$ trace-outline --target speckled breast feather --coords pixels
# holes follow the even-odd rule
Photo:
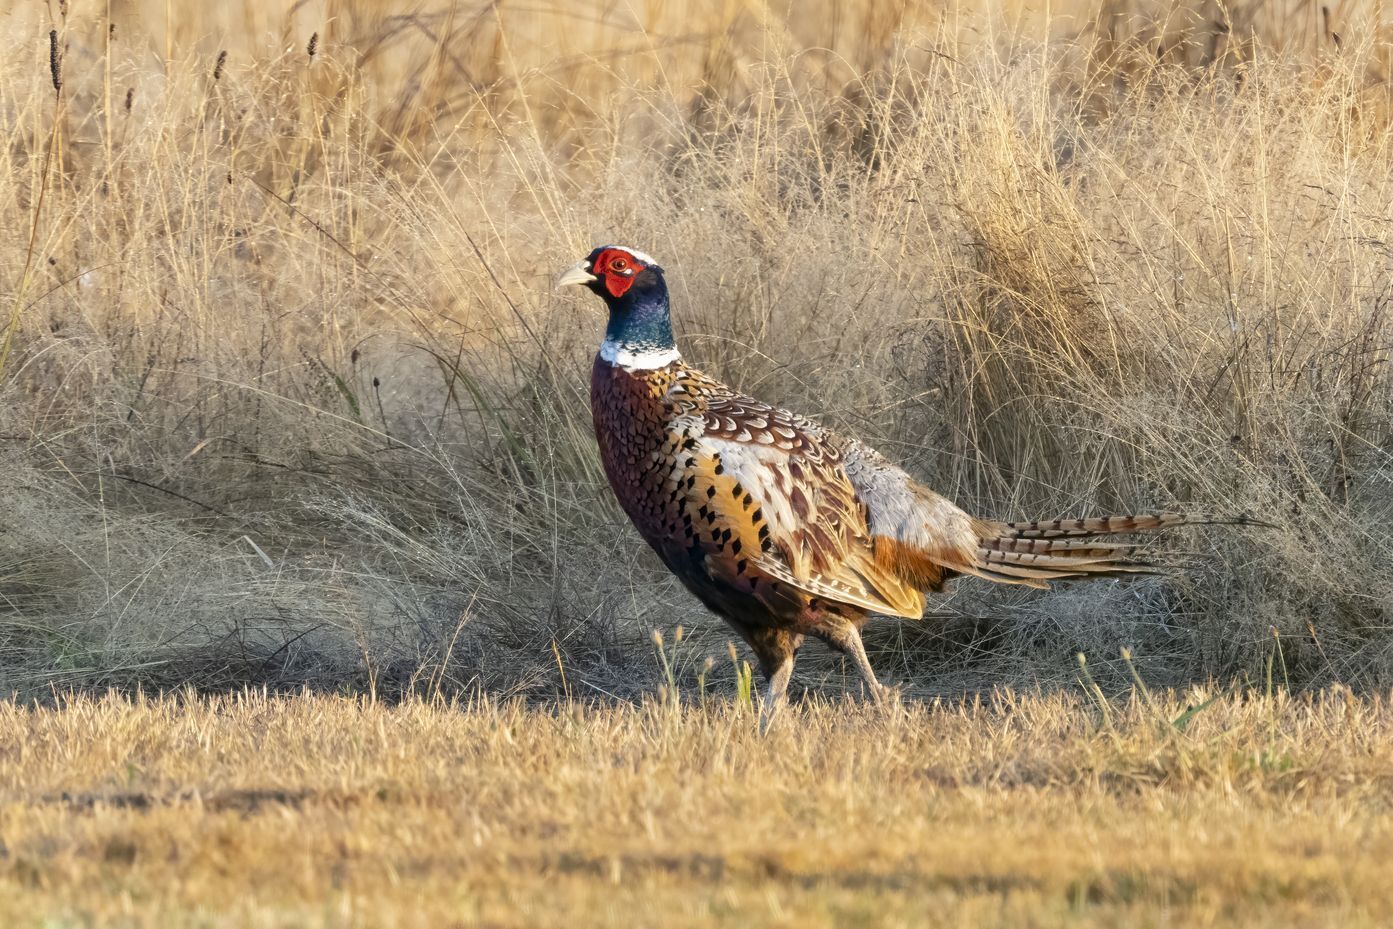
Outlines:
[[[615,495],[641,534],[691,590],[712,608],[750,622],[772,622],[820,599],[827,608],[842,604],[855,609],[917,618],[922,612],[922,594],[876,562],[865,508],[848,480],[837,443],[816,424],[739,394],[679,361],[653,370],[627,370],[597,358],[592,374],[592,410],[603,463]]]

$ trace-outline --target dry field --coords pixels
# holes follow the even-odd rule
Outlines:
[[[1193,693],[1105,704],[1069,695],[1011,695],[885,712],[850,702],[808,701],[763,740],[749,708],[723,699],[686,707],[652,701],[641,707],[561,704],[539,711],[516,703],[411,701],[391,707],[361,699],[245,693],[216,698],[73,698],[42,709],[0,706],[0,922],[7,926],[250,927],[389,926],[1154,926],[1373,927],[1393,920],[1387,864],[1393,852],[1393,719],[1388,702],[1334,690],[1298,698]]]
[[[591,4],[454,0],[195,4],[137,0],[0,2],[0,695],[0,856],[0,925],[924,925],[1139,925],[1379,926],[1393,921],[1389,690],[1393,683],[1393,15],[1382,2],[1065,0],[1044,3],[704,0]],[[640,546],[598,472],[585,391],[602,321],[585,295],[553,293],[552,276],[604,240],[642,247],[667,268],[683,352],[729,382],[863,436],[935,488],[988,517],[1045,517],[1164,508],[1259,516],[1276,530],[1188,530],[1166,540],[1167,576],[1033,592],[961,582],[922,624],[884,622],[867,635],[875,666],[904,689],[903,713],[861,706],[840,662],[807,648],[794,683],[808,692],[769,739],[759,740],[726,632]]]

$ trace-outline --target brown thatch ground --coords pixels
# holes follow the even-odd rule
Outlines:
[[[0,921],[9,926],[830,926],[1156,926],[1373,927],[1393,920],[1390,716],[1388,703],[1334,690],[1309,698],[1190,694],[1108,705],[1073,697],[1000,694],[984,701],[882,712],[860,704],[814,702],[794,709],[781,728],[761,740],[749,708],[723,700],[683,707],[653,701],[641,708],[409,702],[395,707],[338,697],[74,698],[42,710],[0,705]]]

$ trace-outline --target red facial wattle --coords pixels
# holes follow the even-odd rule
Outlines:
[[[594,261],[591,273],[601,278],[608,293],[616,299],[622,297],[632,285],[636,277],[646,266],[631,254],[621,249],[607,249],[599,254]]]

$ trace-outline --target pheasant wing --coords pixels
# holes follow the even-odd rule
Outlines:
[[[847,476],[837,438],[810,421],[744,396],[712,397],[689,420],[689,459],[681,491],[695,512],[695,540],[704,548],[707,570],[717,576],[758,586],[758,575],[791,586],[811,596],[885,614],[919,619],[923,609],[923,594],[877,560],[864,506]]]

